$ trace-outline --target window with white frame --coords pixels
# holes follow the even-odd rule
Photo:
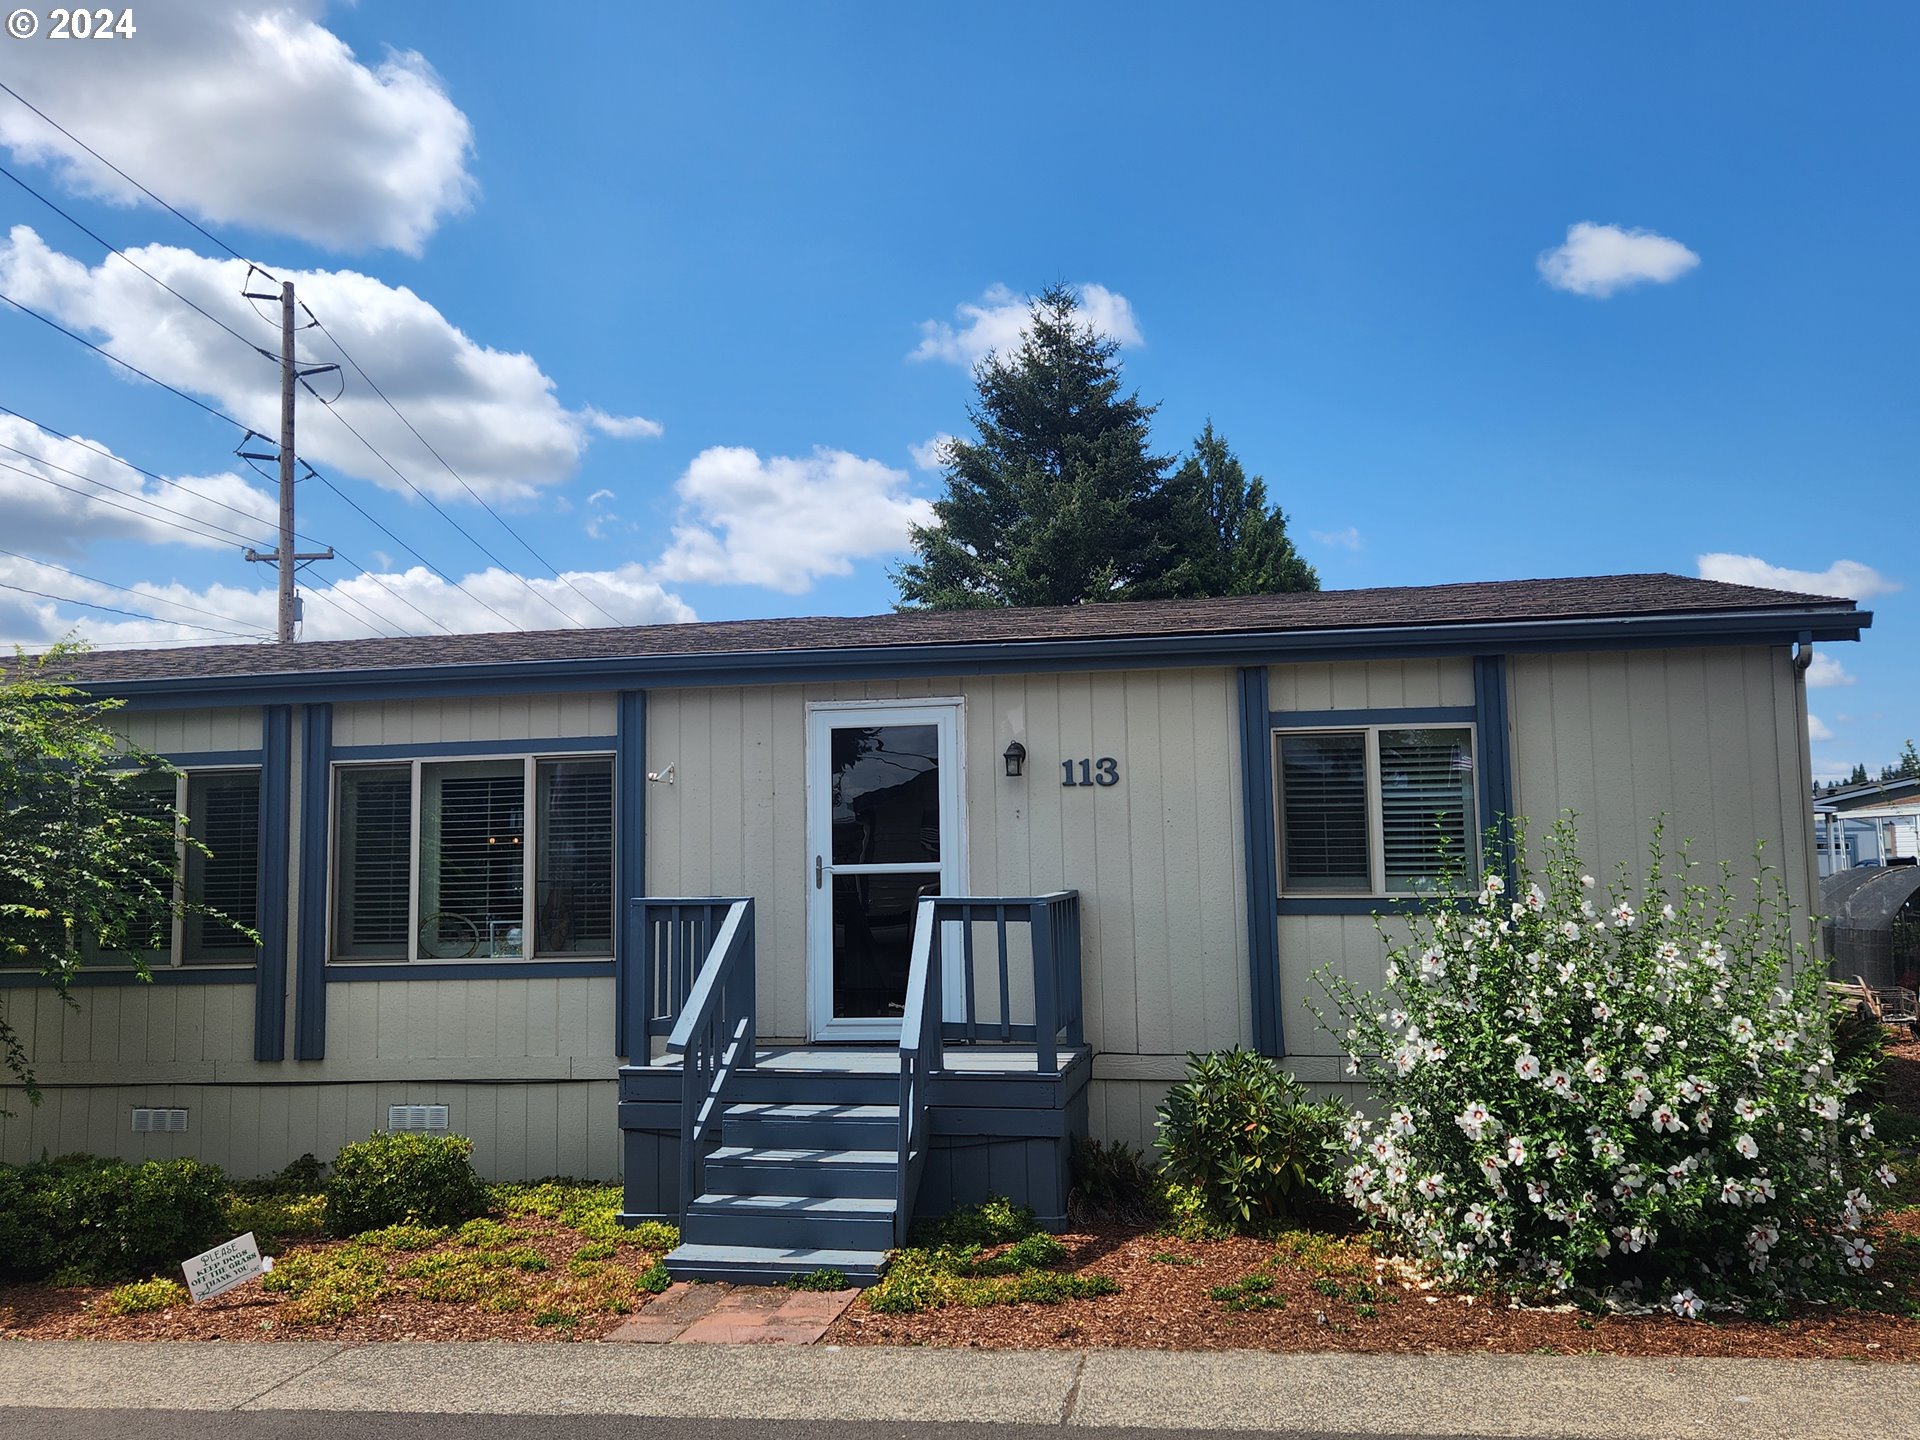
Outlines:
[[[1475,798],[1474,737],[1470,726],[1403,727],[1372,725],[1360,727],[1276,732],[1281,894],[1299,896],[1379,896],[1430,893],[1442,887],[1447,875],[1473,876],[1478,866],[1478,824]]]
[[[257,925],[260,852],[260,774],[257,768],[191,770],[174,776],[161,775],[135,781],[131,801],[162,817],[170,810],[187,818],[186,832],[198,845],[173,841],[171,857],[175,872],[173,904],[156,904],[140,928],[139,953],[149,965],[253,964],[256,948],[251,932]],[[83,944],[83,954],[91,960],[111,964],[117,955],[90,941]],[[200,906],[218,913],[200,913]]]
[[[613,767],[611,757],[522,757],[338,766],[336,779],[333,958],[392,961],[611,956],[613,945]]]

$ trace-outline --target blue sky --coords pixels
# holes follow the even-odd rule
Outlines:
[[[905,528],[940,487],[927,442],[966,429],[969,359],[1013,333],[1021,295],[1057,280],[1081,286],[1176,453],[1210,416],[1279,499],[1328,587],[1662,569],[1857,594],[1879,617],[1864,645],[1830,648],[1813,673],[1817,772],[1885,763],[1920,725],[1910,513],[1916,443],[1916,16],[1909,6],[1615,5],[1604,14],[1530,6],[569,6],[205,3],[135,8],[136,35],[111,41],[0,40],[0,80],[247,257],[285,277],[456,472],[441,466],[353,373],[336,408],[386,459],[304,401],[300,449],[326,477],[300,487],[301,531],[351,557],[304,575],[308,635],[884,610]],[[103,644],[219,638],[184,628],[270,630],[272,572],[239,560],[237,534],[269,542],[270,488],[231,456],[239,433],[0,304],[0,405],[178,483],[172,487],[0,414],[0,638],[38,645],[73,628]],[[0,178],[0,290],[250,425],[274,423],[273,367],[14,184]],[[273,335],[234,293],[243,269],[0,93],[0,163],[252,341]],[[405,488],[395,469],[432,497],[485,551]],[[80,608],[79,599],[167,618],[164,623]],[[340,358],[314,330],[302,354]]]

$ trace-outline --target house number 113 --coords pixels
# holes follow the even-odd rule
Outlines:
[[[1120,779],[1117,758],[1103,757],[1096,760],[1089,759],[1069,760],[1062,761],[1063,786],[1069,787],[1095,785],[1104,787],[1116,785]]]

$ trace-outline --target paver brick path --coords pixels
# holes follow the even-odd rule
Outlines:
[[[610,1342],[810,1345],[818,1341],[859,1292],[856,1288],[832,1292],[787,1291],[783,1289],[678,1282],[605,1337]]]

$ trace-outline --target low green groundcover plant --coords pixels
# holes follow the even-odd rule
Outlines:
[[[1337,1184],[1338,1142],[1347,1113],[1337,1103],[1308,1101],[1304,1086],[1267,1057],[1239,1049],[1187,1057],[1187,1079],[1170,1087],[1156,1118],[1164,1176],[1195,1191],[1210,1219],[1236,1230],[1264,1230],[1298,1211],[1310,1198],[1332,1194]]]
[[[177,1281],[162,1277],[146,1281],[124,1284],[110,1291],[101,1304],[107,1314],[122,1316],[159,1311],[188,1303],[190,1299],[189,1291]]]
[[[1534,873],[1519,865],[1513,888],[1493,869],[1478,892],[1435,900],[1388,959],[1386,996],[1371,996],[1326,969],[1319,977],[1345,1019],[1350,1068],[1372,1088],[1380,1114],[1350,1120],[1345,1194],[1449,1277],[1547,1290],[1620,1294],[1665,1304],[1689,1319],[1726,1302],[1766,1314],[1793,1297],[1840,1298],[1875,1262],[1862,1228],[1875,1206],[1868,1188],[1893,1182],[1856,1094],[1859,1076],[1837,1060],[1822,972],[1795,937],[1785,887],[1765,873],[1741,904],[1725,869],[1714,886],[1691,881],[1687,854],[1668,855],[1656,828],[1649,871],[1637,884],[1626,872],[1604,890],[1582,869],[1570,820],[1554,827]]]
[[[866,1293],[869,1308],[879,1313],[906,1314],[953,1305],[972,1307],[1019,1303],[1057,1304],[1067,1300],[1116,1293],[1120,1286],[1110,1276],[1071,1274],[1058,1269],[1069,1258],[1066,1246],[1038,1227],[1030,1209],[992,1196],[980,1205],[963,1209],[921,1228],[917,1236],[923,1244],[894,1253],[881,1282]]]
[[[338,1237],[395,1225],[455,1225],[486,1213],[489,1195],[472,1168],[472,1141],[460,1136],[384,1131],[341,1149],[326,1181],[326,1225]]]

